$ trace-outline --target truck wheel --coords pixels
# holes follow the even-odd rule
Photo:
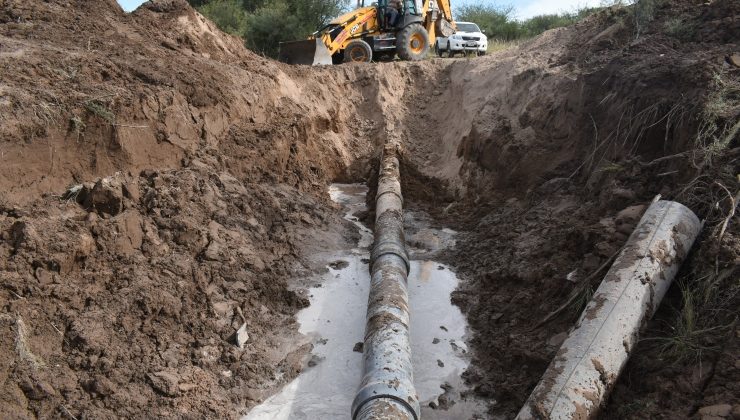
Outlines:
[[[343,59],[345,63],[369,63],[372,59],[372,49],[368,43],[360,39],[356,39],[348,43],[343,52]]]
[[[344,61],[344,52],[345,51],[341,50],[332,55],[332,64],[337,65],[342,64]]]
[[[439,43],[437,42],[435,42],[435,54],[436,54],[438,58],[439,56],[441,59],[442,55],[442,51],[439,46]]]
[[[424,59],[427,55],[430,47],[428,33],[420,24],[411,24],[402,29],[397,35],[397,53],[402,60],[417,61]]]

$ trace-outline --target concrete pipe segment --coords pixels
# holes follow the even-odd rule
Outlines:
[[[516,419],[584,419],[593,418],[615,383],[637,341],[640,328],[655,312],[701,228],[700,220],[687,208],[677,202],[655,200],[647,210],[581,316],[575,327],[564,342],[539,383],[518,415]]]
[[[405,246],[399,166],[395,145],[391,143],[384,150],[381,162],[376,199],[375,239],[371,256],[371,280],[364,345],[364,375],[352,406],[352,420],[418,420],[420,416],[419,400],[414,385],[410,342],[407,279],[410,265]]]

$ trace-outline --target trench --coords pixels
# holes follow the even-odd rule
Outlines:
[[[242,420],[293,419],[347,419],[350,415],[350,408],[362,375],[362,351],[360,345],[364,336],[370,277],[368,265],[373,238],[371,230],[362,224],[357,215],[366,210],[367,185],[359,184],[332,184],[328,192],[332,200],[342,207],[345,219],[354,224],[360,237],[354,246],[320,257],[330,261],[326,271],[309,290],[310,305],[298,313],[299,330],[313,346],[306,369],[277,393],[252,409]],[[436,253],[454,245],[455,232],[449,229],[436,229],[429,227],[425,213],[405,211],[404,223],[409,229],[411,268],[409,276],[409,295],[411,311],[411,342],[414,371],[414,383],[420,399],[422,418],[429,419],[466,418],[484,418],[485,405],[473,397],[461,379],[470,362],[466,339],[468,328],[465,318],[458,308],[451,303],[450,295],[460,283],[453,268],[432,259]]]

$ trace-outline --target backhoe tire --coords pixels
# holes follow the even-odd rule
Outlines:
[[[398,56],[403,60],[414,61],[419,61],[426,58],[430,48],[429,41],[429,37],[426,29],[419,24],[412,24],[407,26],[398,32],[396,44]]]
[[[368,63],[372,61],[372,49],[368,43],[360,39],[356,39],[348,43],[343,52],[344,59],[344,63]]]

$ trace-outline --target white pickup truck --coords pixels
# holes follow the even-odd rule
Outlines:
[[[435,51],[438,56],[442,57],[444,53],[447,53],[448,57],[452,57],[455,53],[474,52],[478,55],[485,55],[488,47],[488,41],[486,36],[475,23],[469,22],[456,22],[457,32],[448,38],[441,37],[437,38],[435,45]]]

